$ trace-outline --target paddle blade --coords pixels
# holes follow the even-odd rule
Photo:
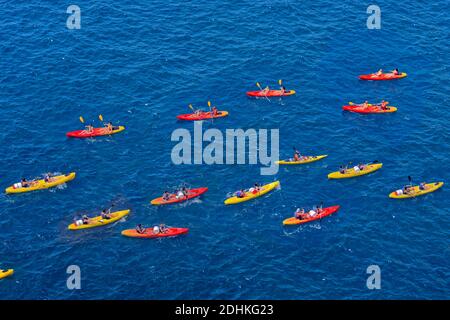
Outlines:
[[[193,111],[194,111],[194,107],[193,109],[192,104],[189,104],[188,107]]]
[[[278,80],[279,85],[281,86],[282,84],[282,80],[280,80],[282,79]]]
[[[411,176],[408,176],[408,177],[409,182],[413,181],[412,180]]]
[[[208,107],[211,107],[211,103],[212,102],[208,101]]]
[[[349,104],[349,105],[353,105],[354,103],[350,101]]]
[[[84,119],[81,115],[79,118],[79,119],[81,123],[84,123]]]
[[[103,117],[100,113],[99,118],[100,119],[98,120],[103,121]]]

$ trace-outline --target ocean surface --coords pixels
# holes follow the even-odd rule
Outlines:
[[[446,299],[450,298],[449,185],[432,194],[402,201],[388,198],[388,194],[408,183],[408,175],[415,181],[450,181],[449,161],[450,23],[448,1],[376,1],[381,9],[381,30],[369,30],[366,25],[368,2],[323,0],[317,1],[94,1],[78,0],[73,3],[81,7],[81,30],[69,30],[66,25],[68,2],[58,1],[7,1],[0,5],[0,165],[1,189],[5,188],[24,177],[33,178],[47,172],[77,172],[77,179],[55,189],[15,195],[0,195],[0,268],[15,268],[15,276],[0,281],[0,299]],[[178,122],[174,116],[189,112],[188,103],[205,108],[208,100],[230,113],[228,117],[203,123],[204,129],[280,129],[280,158],[291,158],[293,145],[305,154],[329,154],[326,159],[308,165],[282,167],[276,176],[260,176],[260,165],[173,165],[171,133],[180,127],[193,131],[193,124]],[[66,230],[75,215],[95,212],[110,204],[133,210],[125,220],[106,227],[77,232]],[[188,235],[161,240],[124,238],[119,232],[140,223],[150,226],[162,222],[172,226],[191,228]],[[323,200],[325,206],[341,204],[340,212],[318,222],[289,228],[280,224],[299,207],[310,207]],[[83,128],[77,117],[99,124],[98,115],[127,129],[114,136],[86,140],[68,139],[64,133]],[[194,187],[206,186],[210,189],[203,197],[183,204],[159,208],[150,205],[149,200],[184,183]],[[224,206],[223,201],[234,190],[276,180],[281,181],[281,188],[264,197],[236,206]],[[328,181],[327,174],[346,162],[381,161],[384,167],[375,173],[355,179]],[[384,98],[399,109],[395,114],[367,116],[342,112],[342,105],[366,100],[377,102]],[[296,95],[282,100],[248,99],[244,92],[257,89],[255,82],[276,87],[280,78],[288,89],[298,90]],[[408,77],[397,81],[369,82],[359,81],[357,75],[396,68],[408,73]],[[68,290],[66,268],[77,264],[81,270],[81,290]],[[369,290],[366,284],[370,264],[381,268],[381,290]]]

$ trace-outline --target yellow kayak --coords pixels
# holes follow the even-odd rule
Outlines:
[[[245,196],[241,198],[234,196],[227,199],[223,202],[227,205],[234,204],[236,204],[247,201],[257,198],[266,194],[274,189],[279,186],[279,181],[277,181],[264,185],[260,187],[260,191],[255,193],[246,192]]]
[[[398,194],[398,191],[391,192],[389,195],[390,198],[399,199],[411,198],[419,196],[433,192],[437,190],[443,186],[445,182],[434,182],[436,183],[431,183],[425,184],[425,189],[420,191],[419,186],[415,186],[410,189],[411,191],[407,194]]]
[[[356,177],[368,174],[378,170],[382,167],[382,163],[378,163],[374,164],[368,164],[364,170],[356,171],[352,168],[346,170],[346,173],[343,174],[338,171],[328,174],[328,178],[331,179],[339,179]]]
[[[32,181],[29,182],[31,186],[27,187],[22,187],[20,182],[13,185],[5,189],[6,194],[17,193],[21,193],[50,188],[65,183],[74,179],[76,175],[75,172],[71,172],[71,173],[63,175],[53,176],[50,182],[45,182],[44,179]]]
[[[283,165],[294,165],[305,164],[317,161],[327,157],[327,155],[320,155],[318,156],[306,156],[306,159],[303,159],[299,161],[294,161],[293,159],[276,161],[276,164]]]
[[[109,219],[104,219],[103,220],[101,216],[94,217],[89,219],[89,223],[87,224],[76,225],[75,223],[70,224],[68,227],[69,230],[77,230],[93,228],[102,226],[110,224],[115,222],[119,220],[125,216],[129,214],[130,210],[121,210],[123,211],[119,211],[113,212],[111,214],[111,218]]]
[[[0,279],[2,279],[10,276],[14,274],[14,270],[12,269],[4,270],[0,269]]]

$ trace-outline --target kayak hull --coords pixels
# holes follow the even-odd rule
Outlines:
[[[237,204],[240,203],[248,201],[262,196],[266,194],[279,186],[279,181],[276,181],[271,183],[264,185],[261,187],[259,192],[250,194],[247,192],[245,197],[241,198],[234,196],[229,198],[224,201],[225,205]]]
[[[277,164],[282,165],[298,165],[310,163],[321,160],[322,159],[328,156],[326,155],[321,155],[317,156],[308,156],[307,155],[308,159],[298,161],[284,160],[276,161]]]
[[[35,182],[32,186],[24,188],[25,187],[18,188],[14,188],[14,186],[11,186],[5,189],[6,194],[23,193],[28,192],[45,189],[51,188],[62,184],[72,180],[75,178],[76,174],[75,172],[71,172],[71,173],[65,175],[61,175],[52,177],[54,179],[50,182],[45,182],[44,179],[39,180],[35,181]]]
[[[216,115],[211,115],[211,113],[210,112],[206,112],[202,114],[198,115],[192,114],[185,114],[179,115],[178,114],[177,119],[185,121],[199,121],[203,120],[214,119],[228,116],[229,113],[226,111],[218,111],[218,114]]]
[[[444,184],[444,182],[434,182],[436,183],[432,183],[426,184],[426,189],[424,190],[420,190],[418,185],[413,187],[414,192],[407,194],[405,194],[397,195],[396,191],[391,192],[389,195],[390,198],[397,199],[401,199],[412,198],[430,193],[431,193],[441,188]]]
[[[282,94],[280,90],[270,90],[266,93],[262,93],[261,91],[250,91],[245,94],[250,97],[259,97],[263,98],[268,97],[266,98],[275,97],[290,96],[295,94],[297,92],[294,90],[288,90],[283,93],[285,94]]]
[[[382,163],[375,163],[377,164],[372,164],[368,165],[365,169],[361,171],[355,172],[353,168],[348,169],[346,173],[342,174],[338,171],[330,173],[328,176],[329,179],[338,179],[351,178],[366,175],[376,171],[382,168]]]
[[[109,219],[103,219],[99,216],[91,218],[89,224],[77,225],[74,223],[70,224],[68,227],[69,230],[77,230],[88,229],[103,226],[114,223],[114,222],[118,221],[124,217],[129,214],[130,210],[123,210],[121,211],[112,212],[111,214],[111,218]]]
[[[122,231],[121,233],[123,236],[137,238],[157,238],[172,237],[188,233],[189,229],[187,228],[175,228],[169,227],[168,229],[167,227],[167,232],[163,233],[154,234],[152,228],[146,229],[144,233],[139,233],[134,229],[130,229]]]
[[[407,75],[407,73],[402,73],[398,75],[395,75],[383,73],[384,74],[378,75],[374,74],[370,74],[360,75],[359,78],[360,80],[375,81],[393,80],[398,79],[405,78]]]
[[[156,198],[150,201],[152,202],[149,202],[153,205],[165,205],[170,204],[179,203],[198,197],[208,191],[208,187],[200,187],[202,188],[189,189],[188,192],[188,196],[184,198],[178,199],[177,199],[175,194],[171,194],[169,200],[165,200],[161,197]]]
[[[13,269],[3,270],[0,269],[0,279],[3,279],[13,275],[14,274],[14,270]]]
[[[339,205],[328,207],[327,208],[323,208],[323,212],[319,214],[314,217],[307,219],[303,219],[301,220],[294,217],[288,218],[283,221],[283,225],[298,225],[303,224],[317,220],[321,219],[332,214],[336,212],[340,209],[340,208],[341,207]]]
[[[350,105],[345,105],[347,106],[343,106],[343,110],[346,111],[363,114],[375,114],[388,113],[392,113],[397,111],[397,108],[393,106],[387,106],[387,110],[380,110],[378,107],[370,105],[366,108],[360,106]]]
[[[68,137],[77,138],[88,138],[101,136],[105,136],[115,134],[121,132],[125,130],[125,126],[119,126],[118,129],[114,130],[111,132],[107,131],[106,128],[95,128],[94,127],[93,132],[89,133],[85,130],[78,130],[66,133],[67,138]]]

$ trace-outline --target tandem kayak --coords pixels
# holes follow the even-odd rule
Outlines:
[[[165,232],[156,234],[154,233],[152,228],[148,228],[142,233],[137,232],[136,229],[128,229],[121,232],[123,236],[138,238],[153,238],[172,237],[188,233],[189,229],[187,228],[182,228],[168,227]]]
[[[211,112],[203,112],[199,114],[185,114],[179,115],[178,114],[177,119],[187,121],[195,121],[211,119],[219,118],[223,117],[228,116],[229,113],[226,111],[218,111],[216,115],[211,114]]]
[[[187,197],[177,198],[176,194],[170,194],[169,200],[165,200],[161,197],[156,198],[150,201],[152,202],[149,202],[153,205],[163,205],[167,204],[180,203],[199,196],[208,191],[208,187],[202,187],[200,188],[190,189],[189,188]]]
[[[125,216],[129,214],[130,210],[123,210],[121,211],[112,212],[111,214],[111,218],[109,219],[102,219],[102,217],[101,216],[97,216],[89,219],[89,223],[88,224],[84,224],[78,225],[75,223],[70,224],[68,227],[69,230],[77,230],[93,228],[102,226],[110,224],[115,222],[119,220]]]
[[[347,172],[343,174],[338,171],[328,174],[328,178],[331,179],[339,179],[356,177],[368,174],[378,170],[382,167],[382,163],[377,163],[375,164],[371,164],[367,165],[365,169],[357,171],[354,170],[354,168],[350,168],[345,171]]]
[[[302,160],[296,161],[295,161],[292,159],[276,161],[275,163],[281,165],[294,165],[305,164],[317,161],[327,157],[327,155],[321,155],[317,156],[304,156]]]
[[[389,80],[400,79],[405,77],[408,75],[405,73],[400,73],[399,75],[395,75],[391,73],[384,73],[380,75],[375,74],[371,74],[361,75],[359,77],[360,80],[371,80],[375,81],[380,80]]]
[[[388,113],[392,113],[397,111],[397,108],[392,106],[387,106],[385,110],[373,105],[369,105],[368,107],[365,107],[357,105],[346,105],[342,107],[344,111],[348,111],[356,113],[365,114],[373,114]]]
[[[264,195],[279,186],[279,181],[276,181],[271,183],[261,186],[259,191],[257,192],[249,192],[247,189],[245,196],[240,198],[241,197],[234,196],[227,199],[223,202],[227,205],[234,204],[236,204],[254,199]]]
[[[100,128],[94,128],[92,132],[88,132],[87,130],[78,130],[66,133],[67,138],[68,137],[79,138],[88,138],[93,137],[110,135],[115,134],[121,132],[125,130],[125,126],[118,126],[110,132],[107,128],[104,127]]]
[[[16,183],[13,185],[5,189],[6,194],[18,193],[22,193],[29,192],[37,190],[45,189],[57,186],[72,180],[76,177],[75,171],[68,174],[55,176],[51,177],[51,181],[47,182],[46,183],[44,179],[32,181],[28,182],[31,184],[29,187],[23,187],[21,182]]]
[[[338,211],[340,207],[339,205],[335,205],[337,206],[326,207],[328,208],[323,208],[323,211],[319,214],[313,217],[306,219],[299,219],[295,217],[288,218],[283,221],[283,225],[297,225],[306,223],[320,219],[321,219],[334,213]]]
[[[399,199],[412,198],[430,193],[435,191],[441,188],[444,184],[444,182],[434,182],[436,183],[431,183],[425,184],[425,189],[420,191],[419,186],[415,186],[411,188],[413,190],[406,194],[404,194],[402,190],[398,190],[390,193],[389,196],[390,198]]]
[[[4,270],[0,269],[0,279],[2,279],[10,276],[14,274],[14,270],[12,269]]]
[[[283,93],[282,94],[281,90],[269,90],[268,92],[256,91],[250,91],[245,94],[250,97],[277,97],[294,95],[297,92],[294,90],[287,90]]]

